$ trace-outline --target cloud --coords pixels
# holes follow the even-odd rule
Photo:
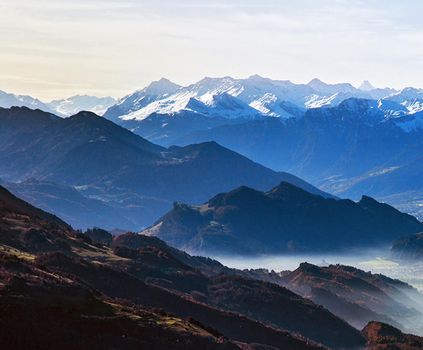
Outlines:
[[[188,83],[205,76],[245,76],[256,73],[272,77],[303,82],[316,76],[329,81],[350,81],[354,83],[367,78],[380,85],[418,85],[423,77],[421,66],[423,42],[423,27],[419,14],[423,7],[423,2],[414,0],[395,1],[361,0],[299,0],[293,1],[277,0],[203,0],[162,1],[130,0],[2,0],[0,7],[0,75],[16,76],[21,78],[4,80],[0,88],[29,93],[47,98],[65,97],[61,94],[85,93],[89,90],[119,96],[162,76],[166,76],[180,83]],[[52,84],[42,84],[49,81],[61,84],[60,91]],[[393,74],[399,64],[401,69]]]

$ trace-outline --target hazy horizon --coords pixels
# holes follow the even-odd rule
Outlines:
[[[50,0],[3,0],[0,4],[0,90],[18,94],[29,94],[45,101],[80,94],[120,97],[163,77],[182,85],[197,81],[205,76],[218,77],[227,75],[239,78],[257,74],[274,79],[290,80],[296,83],[306,83],[315,77],[329,83],[349,82],[356,86],[363,80],[369,80],[374,86],[401,88],[408,86],[420,87],[423,76],[421,65],[423,54],[423,24],[420,19],[423,3],[413,0],[400,2],[389,1],[301,0],[295,2],[267,0],[227,1],[199,1],[186,0],[177,4],[170,1],[154,3],[148,1]]]
[[[184,84],[178,82],[170,79],[164,76],[153,80],[133,90],[130,90],[125,93],[121,95],[114,95],[96,94],[82,93],[76,92],[70,95],[64,95],[60,97],[52,98],[42,98],[36,95],[30,95],[32,97],[36,98],[45,103],[49,103],[56,100],[60,100],[76,96],[86,96],[107,97],[112,97],[117,100],[126,96],[133,93],[134,91],[141,90],[146,87],[151,83],[163,79],[171,80],[170,81],[183,87],[186,87],[204,78],[221,79],[229,77],[236,79],[246,79],[252,76],[244,76],[236,77],[232,76],[225,74],[227,75],[213,76],[205,76],[201,79]],[[311,81],[294,81],[288,78],[275,78],[268,76],[261,76],[264,78],[268,78],[273,80],[288,81],[297,84],[302,84],[306,85]],[[348,81],[336,81],[332,82],[324,81],[318,77],[312,78],[321,80],[325,83],[329,84],[348,83],[352,85],[357,89],[366,79],[359,83],[353,84]],[[0,91],[17,95],[28,95],[30,94],[24,94],[19,91],[15,91],[5,90],[0,87]],[[374,86],[370,80],[369,82],[376,88],[390,88],[398,90],[402,89],[394,86]],[[420,88],[420,86],[412,86],[415,88]]]

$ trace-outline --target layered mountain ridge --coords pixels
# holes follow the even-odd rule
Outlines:
[[[283,181],[279,186],[267,192],[261,192],[245,186],[216,196],[200,206],[192,206],[181,203],[175,203],[174,208],[152,226],[141,233],[160,238],[172,245],[184,250],[220,256],[231,254],[250,255],[304,252],[333,251],[345,248],[364,247],[375,247],[388,244],[400,237],[406,232],[413,233],[420,232],[423,228],[423,224],[410,215],[404,214],[385,204],[379,203],[366,195],[357,203],[350,200],[339,200],[312,194]]]
[[[330,196],[296,177],[284,172],[275,172],[213,142],[187,146],[166,148],[156,145],[113,123],[90,112],[82,112],[65,119],[41,111],[15,107],[10,109],[0,109],[0,177],[5,185],[11,183],[10,188],[29,200],[38,200],[37,204],[67,218],[75,227],[102,226],[138,230],[142,227],[149,225],[166,212],[174,201],[185,201],[193,203],[201,203],[216,193],[231,189],[240,185],[249,185],[265,190],[284,180],[295,184],[311,192]],[[104,220],[104,215],[114,211],[113,220]],[[83,216],[85,210],[89,217]]]

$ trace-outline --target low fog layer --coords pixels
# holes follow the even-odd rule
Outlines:
[[[332,264],[339,264],[351,266],[374,273],[380,273],[392,278],[398,279],[411,285],[421,291],[423,291],[423,262],[419,263],[410,263],[394,260],[390,255],[389,247],[370,250],[355,250],[348,252],[341,252],[337,255],[333,253],[309,255],[311,254],[287,255],[266,255],[257,257],[233,256],[211,256],[211,258],[218,260],[223,264],[230,267],[240,269],[258,269],[262,268],[278,272],[287,270],[291,271],[297,269],[301,262],[306,262],[320,266],[326,266]]]

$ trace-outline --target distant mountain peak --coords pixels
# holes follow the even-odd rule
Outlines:
[[[361,204],[367,204],[376,205],[380,205],[380,203],[378,201],[371,197],[366,195],[363,195],[360,201]]]
[[[257,74],[255,74],[250,76],[246,79],[248,80],[251,81],[261,82],[265,81],[269,81],[270,79]]]
[[[350,83],[342,83],[330,84],[326,83],[319,79],[315,78],[315,79],[311,80],[307,85],[318,92],[326,94],[338,94],[342,93],[347,94],[352,94],[357,92],[357,89],[353,87]]]
[[[152,82],[144,89],[141,91],[148,91],[150,95],[151,94],[162,95],[160,94],[172,93],[176,92],[181,86],[173,82],[166,78],[162,78],[160,79]]]
[[[313,85],[316,85],[327,86],[328,84],[317,78],[312,79],[310,82],[309,82],[306,84],[311,86]]]
[[[364,80],[358,88],[359,90],[366,91],[370,91],[375,89],[375,88],[368,80]]]
[[[286,196],[302,194],[308,196],[312,196],[312,194],[286,181],[282,181],[280,184],[269,191],[268,194],[273,196],[277,195],[278,196]]]
[[[407,87],[403,89],[402,89],[400,93],[398,94],[401,94],[407,97],[416,98],[416,97],[423,98],[423,90],[412,87]]]
[[[76,114],[70,117],[72,119],[92,118],[100,118],[100,116],[99,116],[93,112],[87,111],[81,111]]]
[[[68,117],[77,113],[80,111],[90,111],[95,113],[99,115],[103,115],[106,110],[118,101],[109,96],[101,97],[86,95],[77,94],[64,99],[53,100],[47,104],[50,108],[56,112],[59,116]]]
[[[307,262],[301,262],[299,266],[296,271],[301,272],[307,274],[319,276],[322,272],[322,269],[318,266],[311,264]]]

